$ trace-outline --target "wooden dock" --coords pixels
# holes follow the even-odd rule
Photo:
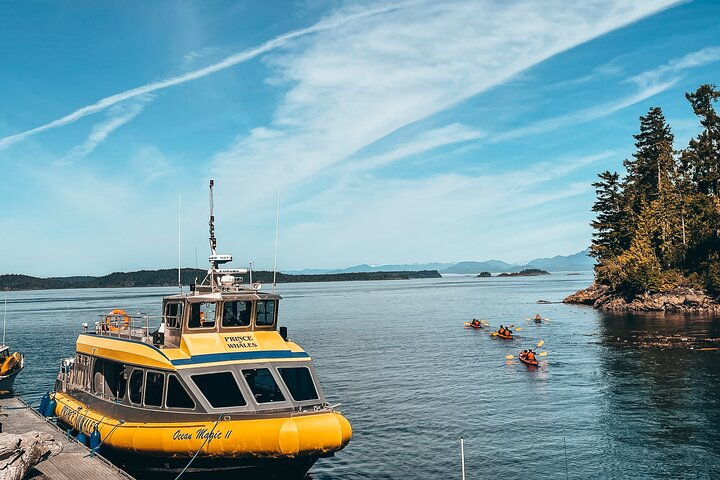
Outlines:
[[[34,409],[17,397],[0,398],[0,421],[3,433],[23,434],[32,431],[36,431],[50,434],[58,444],[62,446],[62,452],[36,465],[34,469],[48,479],[53,480],[85,480],[93,478],[99,478],[103,480],[134,480],[131,476],[97,454],[90,456],[91,452],[88,448],[74,440],[69,440],[66,434],[52,423],[44,418]]]

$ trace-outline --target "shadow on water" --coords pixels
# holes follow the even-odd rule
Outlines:
[[[603,462],[605,473],[610,477],[629,476],[676,478],[711,478],[720,466],[720,431],[716,427],[720,414],[720,403],[717,392],[720,375],[717,365],[720,359],[720,318],[704,315],[660,314],[620,314],[600,313],[600,339],[607,353],[601,357],[600,368],[606,391],[602,398],[604,408],[600,418],[601,430],[606,436],[607,462]]]

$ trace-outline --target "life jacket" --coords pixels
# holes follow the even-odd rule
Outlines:
[[[532,351],[529,351],[527,354],[527,359],[530,361],[534,361],[536,360],[535,355],[536,354]]]

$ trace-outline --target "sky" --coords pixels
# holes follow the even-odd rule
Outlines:
[[[604,170],[622,170],[622,160],[631,156],[640,116],[656,105],[662,107],[681,148],[699,132],[699,124],[683,94],[704,83],[720,83],[720,1],[592,0],[582,2],[518,0],[363,2],[324,0],[252,2],[208,1],[46,2],[32,1],[0,3],[0,268],[0,272],[46,276],[87,275],[178,266],[208,266],[208,180],[214,179],[218,253],[234,254],[236,268],[251,262],[259,269],[273,268],[277,205],[279,197],[278,269],[339,268],[359,264],[415,263],[499,259],[520,264],[533,258],[576,253],[590,244],[595,175]]]

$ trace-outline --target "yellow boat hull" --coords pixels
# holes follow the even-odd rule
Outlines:
[[[157,423],[143,423],[123,422],[119,419],[110,418],[92,410],[65,394],[59,392],[54,395],[57,402],[55,414],[60,421],[90,436],[97,426],[103,444],[117,450],[135,454],[173,458],[194,456],[199,450],[199,455],[208,458],[233,458],[248,457],[271,458],[293,458],[305,456],[324,456],[344,448],[352,437],[352,430],[349,422],[340,413],[332,411],[271,418],[245,419],[234,419],[214,421]]]

